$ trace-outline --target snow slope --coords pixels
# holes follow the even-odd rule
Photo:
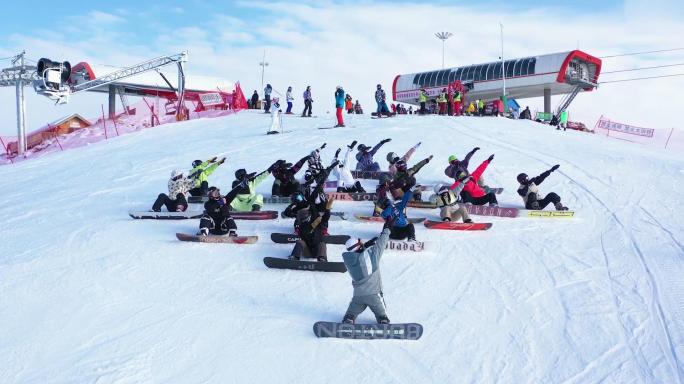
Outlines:
[[[533,383],[672,383],[684,381],[684,220],[677,210],[684,204],[684,154],[666,153],[579,132],[559,132],[532,122],[490,118],[400,117],[375,121],[366,116],[346,116],[348,128],[323,131],[314,128],[333,125],[333,117],[306,119],[287,116],[283,124],[292,134],[264,136],[271,117],[249,111],[228,117],[168,125],[2,168],[3,191],[0,260],[0,383],[296,382],[367,383],[478,382]],[[500,204],[520,206],[515,177],[521,171],[534,176],[556,163],[562,165],[541,187],[542,192],[556,191],[579,216],[573,220],[474,218],[495,223],[491,230],[477,234],[418,229],[419,240],[429,241],[430,250],[420,254],[387,252],[382,267],[389,318],[395,322],[422,322],[426,331],[418,342],[315,339],[310,328],[316,320],[340,320],[353,293],[348,275],[266,269],[261,261],[264,256],[286,257],[291,246],[270,243],[269,232],[290,230],[292,221],[238,222],[240,233],[260,235],[256,245],[178,243],[175,231],[195,232],[198,220],[163,222],[130,220],[128,209],[148,209],[159,192],[165,192],[169,172],[175,167],[188,168],[192,159],[226,155],[229,160],[209,179],[226,189],[236,168],[260,171],[280,156],[293,162],[326,140],[323,159],[328,162],[337,147],[356,139],[371,145],[386,137],[394,138],[376,156],[383,165],[386,152],[402,152],[422,140],[414,162],[434,153],[435,159],[419,173],[420,182],[439,182],[449,154],[462,156],[474,146],[482,147],[471,162],[471,170],[492,153],[497,155],[485,174],[489,185],[505,187]],[[330,231],[369,238],[380,232],[381,224],[333,221]],[[367,213],[371,203],[336,203],[336,210]],[[341,246],[329,246],[330,260],[340,260]],[[270,194],[270,180],[258,187]],[[358,321],[373,321],[368,311]]]

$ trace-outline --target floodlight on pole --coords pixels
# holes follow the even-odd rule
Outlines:
[[[269,63],[265,61],[265,49],[263,52],[263,56],[262,61],[258,64],[262,67],[261,80],[261,86],[263,90],[264,80],[264,75],[265,67],[269,65]]]
[[[506,89],[505,66],[504,54],[503,35],[503,25],[500,21],[499,23],[500,27],[501,45],[501,61],[502,63],[501,68],[502,72],[503,88],[502,95],[505,99],[506,93]]]
[[[442,67],[444,70],[445,65],[444,61],[445,55],[445,41],[453,35],[452,33],[445,31],[441,32],[435,33],[435,36],[442,41],[443,48],[442,53]]]

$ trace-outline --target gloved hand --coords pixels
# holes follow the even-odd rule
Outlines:
[[[276,161],[267,168],[267,171],[270,172],[274,171],[277,167],[279,162],[277,161]]]
[[[476,147],[472,150],[475,152],[481,149],[479,148],[481,147]]]
[[[223,158],[220,160],[219,160],[218,164],[220,165],[224,163],[226,159],[225,157]]]
[[[209,163],[214,163],[217,159],[216,155],[215,157],[214,157],[210,159],[209,158]]]
[[[489,156],[488,161],[491,162],[494,158],[494,154],[493,154]]]
[[[342,149],[338,148],[335,153],[334,158],[337,159],[341,150]]]
[[[432,160],[434,156],[432,155],[431,155],[427,158],[427,162],[431,161]]]
[[[415,148],[418,148],[422,143],[423,142],[418,142],[415,146]]]
[[[327,143],[323,143],[323,144],[320,148],[320,149],[324,149],[326,147]]]
[[[347,147],[353,150],[357,143],[357,140],[355,140]]]
[[[382,140],[381,143],[383,144],[391,141],[391,138],[389,138]]]
[[[555,165],[551,168],[551,172],[553,172],[557,170],[557,169],[561,166],[557,164]]]

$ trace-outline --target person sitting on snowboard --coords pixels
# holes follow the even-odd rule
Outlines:
[[[283,160],[278,160],[270,166],[268,170],[273,175],[274,179],[272,190],[272,196],[290,196],[300,189],[300,183],[296,180],[295,176],[302,167],[305,162],[311,157],[309,156],[305,156],[296,163],[294,165]]]
[[[358,162],[356,166],[356,171],[373,171],[375,172],[380,171],[380,167],[378,163],[373,160],[373,156],[376,154],[380,147],[386,143],[392,140],[388,138],[381,141],[374,147],[372,149],[364,144],[359,144],[358,147],[359,152],[355,156]]]
[[[380,262],[390,235],[390,229],[385,226],[379,236],[365,243],[358,239],[349,239],[345,245],[346,251],[342,255],[345,265],[352,280],[353,296],[346,312],[342,320],[342,323],[353,324],[359,314],[369,307],[374,314],[378,323],[383,324],[389,324],[390,320],[387,316],[385,307],[380,269]]]
[[[421,145],[421,141],[407,151],[404,156],[400,157],[394,152],[388,153],[386,158],[389,163],[388,169],[390,176],[394,176],[397,172],[396,165],[395,165],[399,160],[403,160],[406,164],[415,152],[417,148]]]
[[[296,218],[297,212],[301,210],[309,207],[309,204],[305,197],[303,193],[298,191],[291,195],[290,200],[291,202],[285,209],[281,214],[281,217],[288,218]]]
[[[218,235],[222,235],[237,236],[237,227],[233,219],[230,214],[230,204],[238,193],[238,188],[234,188],[222,199],[220,191],[217,187],[211,187],[208,191],[208,201],[204,203],[204,212],[200,220],[198,236],[208,236],[209,234]]]
[[[254,211],[259,211],[263,205],[263,195],[256,193],[256,186],[265,180],[269,175],[269,171],[266,170],[258,174],[254,173],[248,174],[245,169],[238,169],[235,173],[236,180],[233,181],[232,188],[237,188],[238,190],[237,195],[230,204],[230,207],[234,210],[239,212]]]
[[[316,149],[311,152],[307,160],[308,165],[308,169],[306,170],[316,177],[322,172],[324,168],[320,156],[320,151],[326,147],[328,143],[324,143],[321,147]]]
[[[208,184],[208,177],[214,172],[216,168],[224,163],[226,159],[225,157],[217,162],[217,157],[214,157],[206,161],[195,160],[191,163],[193,167],[188,176],[195,181],[195,186],[189,192],[191,196],[206,196],[209,187]]]
[[[431,195],[430,202],[436,205],[440,208],[440,218],[444,221],[457,221],[461,218],[464,223],[473,223],[466,208],[463,204],[459,204],[460,196],[461,191],[471,176],[469,176],[461,183],[459,183],[453,191],[449,186],[441,184],[436,185],[434,189],[435,195]]]
[[[302,257],[316,258],[320,262],[327,262],[327,248],[323,238],[327,233],[327,223],[330,217],[330,212],[334,199],[329,199],[327,202],[323,211],[319,211],[314,204],[297,212],[297,218],[298,226],[296,233],[299,237],[289,257],[290,260],[298,260]]]
[[[478,183],[478,181],[489,164],[493,160],[494,156],[493,153],[489,158],[479,165],[471,175],[466,171],[461,172],[458,178],[451,188],[455,190],[459,183],[464,183],[461,195],[463,202],[475,205],[480,205],[489,204],[489,206],[497,206],[498,204],[496,196],[494,193],[487,193]],[[473,176],[469,178],[468,176]]]
[[[163,204],[167,209],[170,212],[182,212],[186,210],[188,205],[186,198],[188,191],[195,186],[195,181],[189,178],[185,178],[182,170],[173,170],[168,183],[169,196],[163,193],[159,194],[151,210],[155,212],[160,212]]]
[[[318,174],[314,174],[311,170],[307,170],[304,177],[305,181],[303,189],[304,196],[310,205],[316,205],[317,211],[323,211],[328,199],[327,195],[324,191],[324,185],[330,173],[338,164],[338,160],[333,160],[333,163],[328,167],[319,172]]]
[[[461,172],[468,171],[469,162],[474,153],[480,149],[479,147],[474,147],[471,151],[467,153],[463,160],[459,161],[456,155],[450,155],[448,159],[449,165],[445,168],[444,172],[446,176],[453,179],[457,179]]]
[[[362,193],[366,191],[362,186],[359,181],[355,180],[351,172],[350,166],[351,162],[351,154],[357,142],[355,139],[351,144],[347,146],[347,150],[343,161],[338,163],[338,165],[333,169],[333,173],[337,179],[337,192],[356,193]],[[334,161],[338,160],[338,156],[341,150],[338,148],[335,154]]]
[[[547,194],[544,198],[540,200],[539,197],[538,185],[542,183],[550,174],[559,168],[559,165],[554,165],[552,168],[533,178],[529,179],[527,174],[522,173],[517,176],[517,180],[520,184],[520,185],[517,191],[522,198],[526,209],[537,210],[543,210],[548,204],[553,203],[557,211],[561,211],[568,210],[568,208],[562,205],[560,196],[553,192]]]
[[[402,160],[397,161],[395,164],[397,171],[390,184],[390,192],[395,200],[400,199],[404,194],[407,191],[416,185],[416,180],[415,175],[433,158],[433,154],[419,162],[411,168],[407,168],[407,163]],[[414,192],[414,200],[421,200],[421,195],[420,190],[416,189]]]
[[[381,174],[379,178],[378,186],[376,188],[376,198],[374,206],[373,216],[377,217],[380,216],[385,206],[385,202],[390,191],[390,186],[392,178],[386,174]]]
[[[385,225],[391,229],[390,239],[401,240],[408,239],[408,241],[415,241],[415,226],[410,222],[406,216],[406,206],[413,193],[413,186],[404,193],[404,195],[399,203],[393,203],[390,199],[386,199],[384,208],[381,215],[385,221]]]

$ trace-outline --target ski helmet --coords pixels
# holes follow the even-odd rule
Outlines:
[[[345,242],[345,247],[348,252],[355,252],[361,250],[363,247],[363,242],[358,238],[355,239],[351,238]]]
[[[200,160],[194,160],[192,163],[192,167],[194,168],[202,164],[202,161]]]
[[[434,190],[435,194],[440,194],[442,189],[444,186],[444,185],[440,183],[440,184],[435,185]]]
[[[388,162],[392,164],[397,161],[395,159],[399,157],[393,152],[389,152],[386,157]]]
[[[450,155],[448,159],[448,162],[451,163],[457,160],[458,160],[456,156],[457,155]]]
[[[402,172],[407,170],[407,165],[405,161],[401,159],[395,163],[395,165],[397,170]]]
[[[517,177],[517,181],[521,184],[524,184],[528,179],[528,175],[524,173],[520,173]]]
[[[208,197],[215,200],[219,199],[221,196],[219,188],[213,186],[209,188],[208,193]]]
[[[247,173],[245,169],[239,169],[235,171],[235,178],[238,180],[242,180],[246,175],[247,177]]]
[[[314,175],[312,171],[309,169],[308,168],[305,172],[304,177],[305,181],[309,182],[313,180],[314,179]]]
[[[171,173],[171,178],[176,179],[178,179],[183,176],[184,172],[183,170],[173,170]]]
[[[381,89],[381,84],[377,84],[376,88],[377,86],[377,89]]]
[[[357,148],[358,148],[359,151],[366,151],[371,148],[369,147],[364,144],[359,144]]]

